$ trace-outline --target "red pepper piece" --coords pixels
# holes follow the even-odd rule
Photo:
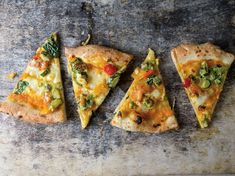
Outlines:
[[[184,82],[183,86],[186,88],[190,87],[191,83],[191,79],[189,77],[185,79],[184,78]]]
[[[39,60],[41,58],[37,56],[34,56],[33,59],[35,60]]]
[[[104,70],[108,75],[112,75],[117,72],[118,68],[117,70],[117,67],[111,64],[107,64],[104,68]]]
[[[156,73],[155,72],[154,70],[149,70],[144,74],[144,78],[145,76],[146,78]]]

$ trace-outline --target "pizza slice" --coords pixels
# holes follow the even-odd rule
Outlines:
[[[148,54],[141,66],[136,68],[132,75],[134,79],[132,83],[125,96],[115,111],[115,115],[111,121],[111,125],[130,131],[136,131],[154,133],[158,133],[166,131],[172,129],[178,128],[178,124],[173,112],[169,104],[166,94],[164,85],[160,74],[159,65],[159,59],[155,57],[155,54],[153,50],[149,49]]]
[[[223,88],[224,81],[225,81],[228,70],[234,59],[233,55],[222,50],[218,47],[210,43],[207,43],[198,45],[194,44],[182,44],[175,48],[171,52],[172,58],[175,65],[180,76],[187,94],[196,114],[198,120],[201,128],[207,127],[212,119],[212,115],[217,102],[219,98],[221,92]]]
[[[63,89],[61,77],[59,58],[59,42],[56,33],[53,33],[37,50],[35,56],[30,61],[17,84],[14,90],[8,97],[6,101],[0,103],[0,111],[14,116],[29,122],[33,122],[45,124],[48,124],[60,122],[64,122],[66,118]]]
[[[65,54],[68,60],[68,70],[71,75],[75,97],[78,105],[78,111],[81,121],[82,128],[85,128],[88,124],[92,114],[102,103],[109,92],[111,88],[115,87],[119,80],[121,73],[124,72],[128,64],[132,60],[132,56],[113,49],[101,46],[93,45],[87,45],[74,48],[65,48]]]

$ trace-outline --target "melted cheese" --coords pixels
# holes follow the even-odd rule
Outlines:
[[[150,95],[157,99],[158,98],[159,98],[161,94],[159,90],[155,89],[156,90],[152,91]]]
[[[50,81],[54,83],[55,84],[60,82],[61,81],[60,70],[60,69],[57,63],[52,63],[50,67],[50,71],[48,75],[45,77],[47,81]]]
[[[30,76],[35,77],[39,79],[45,80],[51,82],[55,84],[59,82],[61,82],[60,70],[59,66],[60,67],[58,62],[52,62],[50,66],[49,65],[50,70],[49,74],[44,77],[41,76],[42,71],[41,71],[37,68],[33,66],[30,66],[30,63],[27,67],[25,73],[28,73]],[[33,59],[31,62],[35,62]]]
[[[50,112],[48,106],[48,105],[44,100],[42,96],[38,96],[38,95],[32,92],[28,92],[26,91],[21,94],[16,94],[12,93],[8,98],[11,100],[12,100],[21,104],[24,104],[32,107],[39,110],[42,114],[48,114],[46,113]]]
[[[32,66],[28,65],[26,69],[25,73],[27,73],[31,76],[36,77],[40,77],[41,71],[39,71],[39,69]],[[32,60],[31,63],[32,61],[32,63],[36,61]]]
[[[23,94],[17,95],[12,93],[12,97],[17,101],[17,100],[21,103],[27,104],[39,110],[42,114],[46,114],[50,112],[49,107],[49,102],[46,101],[45,98],[46,89],[45,88],[46,83],[48,83],[52,86],[57,88],[60,89],[61,85],[61,78],[59,65],[58,60],[54,59],[51,64],[50,67],[50,72],[44,77],[41,76],[42,70],[41,72],[38,68],[31,66],[29,63],[26,69],[21,78],[22,79],[28,82],[29,84],[24,91]],[[35,62],[33,59],[31,62]]]
[[[103,57],[103,55],[95,54],[96,55],[91,55],[91,56],[86,58],[86,63],[88,63],[96,67],[100,68],[104,68],[107,63],[107,62]]]
[[[91,69],[90,71],[89,69],[88,75],[88,79],[89,87],[90,89],[94,89],[97,85],[102,84],[106,84],[106,75],[105,75],[100,71],[97,69]]]
[[[208,95],[199,95],[197,98],[196,96],[192,97],[192,102],[197,106],[204,105],[207,99],[208,99]]]
[[[27,89],[25,91],[29,93],[29,94],[33,91],[36,95],[40,95],[40,96],[44,94],[45,90],[43,85],[42,87],[42,83],[39,83],[39,81],[37,79],[29,77],[28,77],[24,80],[26,81],[30,84],[29,85]]]

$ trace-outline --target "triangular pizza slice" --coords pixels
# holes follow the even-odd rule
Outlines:
[[[218,47],[210,43],[206,43],[204,44],[182,44],[178,46],[171,51],[172,58],[175,65],[180,76],[189,99],[193,107],[195,112],[201,128],[207,127],[212,119],[213,112],[221,92],[229,69],[234,59],[233,55],[222,50]]]
[[[159,68],[159,59],[155,57],[155,53],[150,48],[148,54],[141,66],[136,68],[132,75],[134,79],[132,83],[125,96],[115,111],[115,115],[111,121],[111,125],[130,131],[134,131],[156,133],[164,132],[165,131],[178,128],[178,124],[173,112],[169,104],[166,94],[165,89]]]
[[[102,103],[109,92],[111,88],[115,87],[119,80],[121,73],[124,72],[128,64],[133,58],[131,55],[118,51],[114,49],[96,45],[87,45],[85,46],[80,46],[76,48],[65,48],[65,54],[68,60],[68,69],[70,74],[71,74],[74,91],[75,96],[78,106],[78,111],[81,121],[82,128],[85,128],[88,124],[92,114]]]
[[[64,122],[66,118],[64,99],[63,87],[61,77],[59,57],[59,43],[58,38],[56,33],[53,33],[37,50],[33,58],[29,63],[26,68],[16,86],[14,90],[8,97],[6,101],[0,103],[0,111],[14,116],[22,119],[29,122],[33,122],[45,124],[48,124],[60,122]]]

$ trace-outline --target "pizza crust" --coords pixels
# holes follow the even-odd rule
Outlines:
[[[129,89],[121,101],[118,106],[114,111],[115,115],[112,120],[110,124],[119,128],[121,128],[128,131],[133,131],[137,132],[137,131],[141,132],[154,133],[159,133],[167,131],[171,129],[178,129],[179,127],[176,119],[174,115],[167,118],[165,122],[160,125],[162,126],[155,127],[147,125],[146,124],[145,126],[143,121],[142,124],[139,125],[131,119],[127,117],[123,118],[122,118],[118,116],[118,112],[120,108],[123,104],[128,96],[128,94],[130,90],[130,87]]]
[[[171,54],[173,61],[176,65],[185,63],[191,60],[197,60],[201,59],[212,60],[219,60],[223,62],[223,63],[230,66],[234,59],[234,55],[230,53],[228,53],[222,50],[217,46],[214,45],[210,43],[206,43],[204,44],[182,44],[171,50]]]
[[[57,110],[49,114],[43,115],[37,110],[36,110],[31,107],[23,105],[7,100],[8,101],[2,102],[0,104],[0,112],[3,112],[7,114],[18,118],[28,122],[34,123],[47,124],[51,124],[63,122],[66,120],[64,104]]]
[[[88,45],[84,46],[80,46],[75,48],[71,48],[65,47],[65,54],[66,58],[68,58],[72,55],[74,55],[80,57],[85,61],[83,62],[89,62],[89,58],[90,59],[94,58],[91,56],[97,55],[101,56],[105,61],[110,61],[120,66],[122,66],[126,65],[132,60],[133,56],[122,52],[115,49],[110,48],[102,46],[96,45]]]
[[[167,131],[173,129],[178,129],[178,124],[174,116],[172,116],[168,117],[166,121],[159,126],[155,127],[145,124],[147,125],[143,124],[145,123],[143,120],[142,124],[139,125],[135,122],[129,118],[128,117],[122,118],[115,115],[111,122],[111,125],[129,131],[141,132],[154,133],[159,133]]]

